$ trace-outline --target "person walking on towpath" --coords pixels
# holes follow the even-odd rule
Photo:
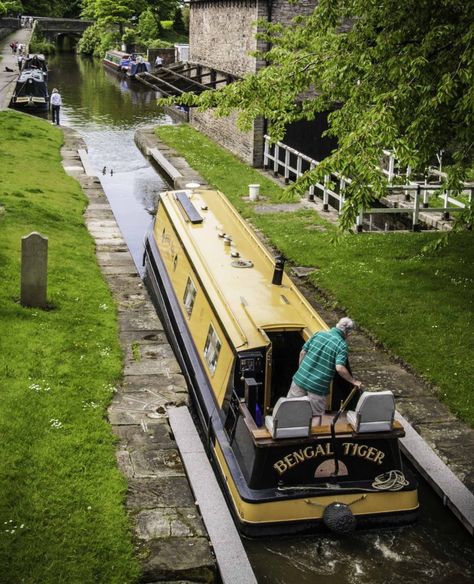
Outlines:
[[[355,326],[351,319],[344,317],[329,331],[321,331],[315,334],[304,344],[300,354],[299,367],[293,378],[287,397],[292,398],[308,396],[312,407],[313,416],[323,415],[326,408],[326,399],[329,392],[331,382],[336,372],[344,379],[350,383],[360,388],[362,384],[354,379],[347,367],[348,359],[348,350],[347,339]]]
[[[54,88],[51,95],[50,101],[51,105],[52,119],[52,123],[60,124],[60,107],[62,104],[61,96],[56,88]]]

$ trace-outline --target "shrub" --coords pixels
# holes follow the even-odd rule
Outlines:
[[[77,46],[77,51],[82,54],[93,55],[101,40],[101,34],[103,34],[96,23],[85,30]]]

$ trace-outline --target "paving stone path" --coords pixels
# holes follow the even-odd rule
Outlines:
[[[126,507],[131,516],[134,528],[136,550],[142,566],[141,582],[154,583],[171,581],[211,583],[217,580],[216,563],[169,425],[165,406],[186,404],[188,394],[184,378],[167,340],[161,323],[133,262],[98,179],[87,175],[77,151],[85,148],[79,135],[69,128],[64,128],[65,144],[61,152],[65,171],[78,180],[90,202],[85,215],[87,227],[95,240],[97,248],[97,260],[117,303],[121,343],[124,355],[123,383],[118,390],[109,409],[109,420],[119,440],[117,451],[118,465],[128,481]]]

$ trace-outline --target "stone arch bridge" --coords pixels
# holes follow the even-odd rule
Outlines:
[[[55,43],[60,42],[63,37],[73,37],[77,38],[81,36],[87,28],[94,24],[94,21],[90,20],[42,17],[35,17],[37,31],[39,32],[48,40]]]

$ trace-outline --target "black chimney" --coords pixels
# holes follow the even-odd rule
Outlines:
[[[272,284],[277,285],[281,285],[283,273],[284,271],[285,259],[283,255],[282,255],[275,257],[275,266],[272,280]]]

